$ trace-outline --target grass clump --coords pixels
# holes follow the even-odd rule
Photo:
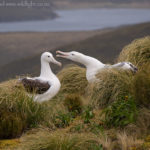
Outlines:
[[[129,124],[134,123],[135,123],[138,111],[134,100],[131,96],[127,96],[122,98],[121,98],[113,103],[109,106],[103,110],[102,114],[105,114],[104,123],[106,126],[111,127],[123,127]]]
[[[143,64],[147,63],[150,64],[150,36],[145,37],[140,39],[135,40],[130,44],[123,49],[119,56],[118,61],[118,62],[123,61],[128,61],[132,63],[140,69],[141,67],[142,69]]]
[[[69,112],[77,112],[75,113],[80,114],[82,111],[83,104],[81,96],[76,94],[69,94],[65,97],[64,104],[67,108]]]
[[[45,106],[34,102],[33,103],[33,99],[28,97],[23,88],[21,87],[18,88],[13,85],[16,85],[16,81],[8,81],[8,82],[0,84],[0,138],[12,138],[17,137],[21,135],[23,131],[29,128],[35,127],[42,121],[43,121],[46,110]]]
[[[148,134],[150,134],[150,110],[147,108],[143,107],[139,109],[139,111],[136,122],[135,124],[136,124],[137,131],[136,132],[138,133],[135,133],[139,136],[144,136]]]
[[[141,147],[143,143],[143,140],[141,139],[136,138],[138,137],[134,137],[129,135],[128,136],[126,132],[119,132],[121,133],[117,133],[118,145],[119,146],[121,150],[145,150]]]
[[[105,70],[105,69],[103,70],[97,74],[97,78],[99,79],[99,82],[89,85],[88,90],[90,91],[89,94],[92,105],[96,107],[105,107],[107,106],[116,100],[121,96],[125,96],[129,94],[127,93],[130,93],[131,82],[133,77],[133,75],[129,72],[113,69],[109,69]]]
[[[22,143],[19,148],[22,150],[90,150],[88,149],[97,150],[102,150],[97,148],[103,147],[102,146],[98,139],[97,137],[92,134],[70,134],[63,132],[65,131],[50,132],[46,130],[41,130],[43,131],[38,131],[38,132],[34,134],[26,135],[22,138]]]
[[[10,138],[15,138],[16,136],[20,136],[23,131],[23,130],[25,127],[23,120],[19,117],[21,116],[19,116],[14,113],[10,113],[6,112],[7,113],[2,113],[0,116],[0,137],[1,139]]]
[[[86,79],[85,73],[86,71],[85,69],[80,67],[76,65],[71,65],[67,67],[66,67],[61,71],[58,73],[58,76],[60,80],[62,85],[61,90],[60,92],[67,93],[76,93],[83,94],[85,93],[85,89],[88,83]]]
[[[133,82],[133,93],[136,101],[139,106],[143,106],[149,108],[150,108],[150,65],[146,65],[148,64],[144,65],[143,64],[143,69],[138,72],[135,76]]]

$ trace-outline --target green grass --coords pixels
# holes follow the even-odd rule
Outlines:
[[[123,97],[117,100],[109,106],[103,110],[102,114],[105,114],[104,124],[106,124],[106,126],[111,127],[123,127],[129,124],[134,123],[135,123],[138,112],[137,109],[134,99],[130,96],[125,96],[127,97]]]

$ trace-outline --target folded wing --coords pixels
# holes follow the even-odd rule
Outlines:
[[[50,87],[50,84],[47,82],[36,79],[33,79],[23,78],[21,81],[23,85],[27,92],[31,93],[42,94],[46,92]]]

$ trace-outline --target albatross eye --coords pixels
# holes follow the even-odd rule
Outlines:
[[[50,57],[49,55],[48,57]]]
[[[75,54],[72,54],[73,57]]]

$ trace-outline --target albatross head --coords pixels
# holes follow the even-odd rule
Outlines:
[[[44,52],[41,56],[41,61],[44,61],[48,63],[53,63],[59,66],[61,66],[61,63],[56,60],[50,52]]]
[[[130,70],[134,73],[136,73],[138,70],[138,68],[131,63],[129,62],[123,62],[125,63],[125,67],[124,65],[125,69],[129,69]]]
[[[57,55],[55,56],[65,58],[76,62],[83,63],[84,59],[84,57],[85,55],[81,53],[74,51],[68,52],[56,51]]]

